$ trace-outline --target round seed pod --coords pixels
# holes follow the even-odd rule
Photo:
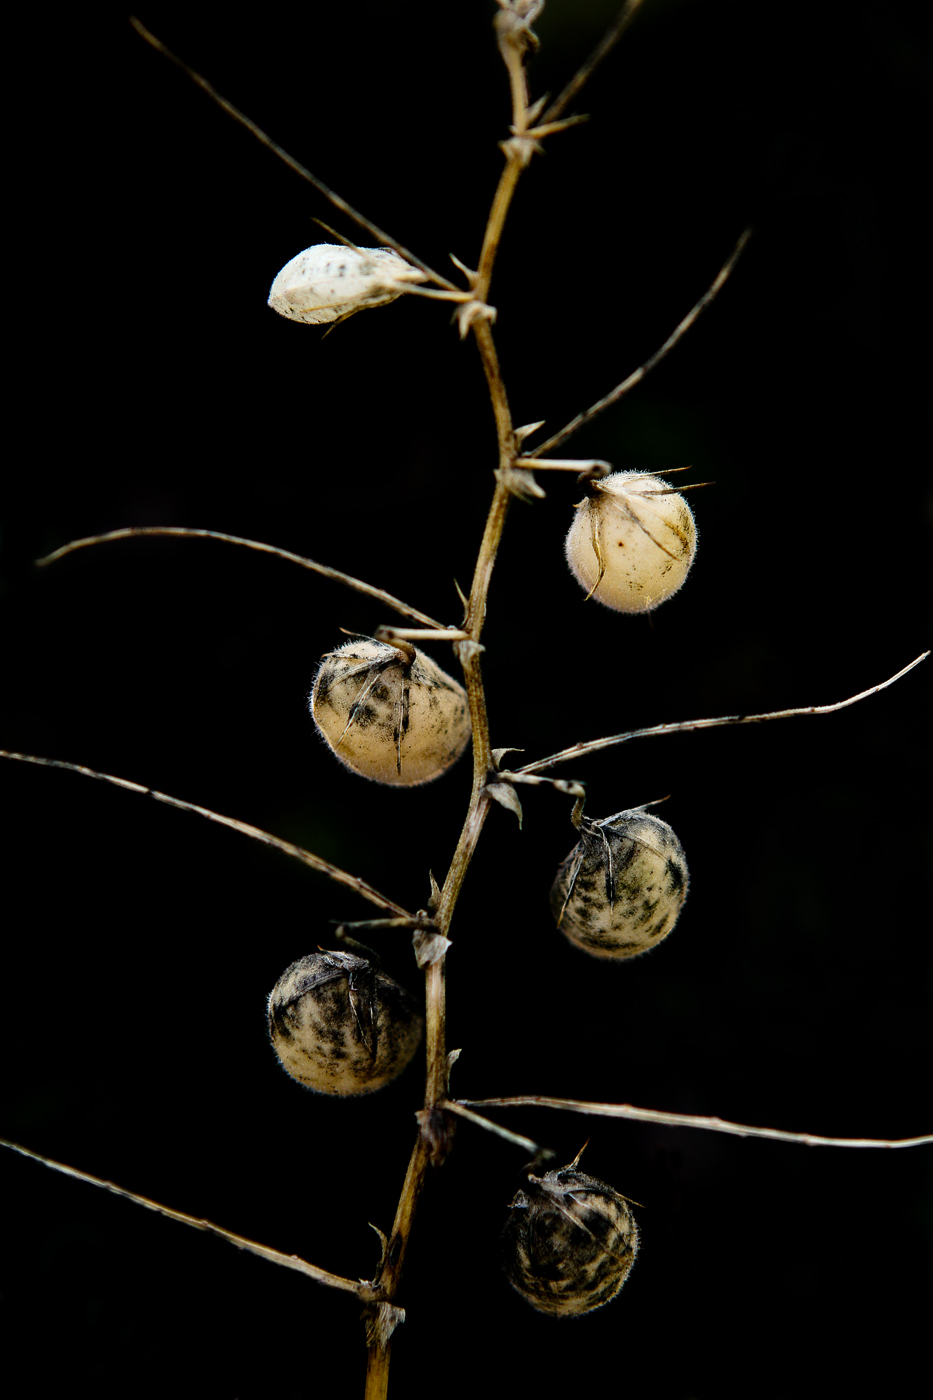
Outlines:
[[[405,290],[407,285],[425,281],[424,275],[388,248],[356,249],[341,245],[321,244],[304,250],[288,262],[273,280],[267,304],[282,316],[297,321],[312,324],[333,323],[359,310],[391,302]]]
[[[401,1074],[414,1055],[422,1035],[423,1021],[413,998],[398,982],[363,958],[341,951],[314,952],[292,964],[278,980],[268,999],[268,1023],[270,1038],[281,1065],[292,1077],[313,1090],[332,1095],[361,1095],[377,1090]]]
[[[538,1311],[555,1317],[580,1316],[604,1305],[621,1291],[637,1252],[638,1228],[627,1201],[611,1187],[571,1166],[539,1176],[528,1175],[526,1188],[515,1194],[501,1240],[501,1264],[512,1286]]]
[[[317,728],[337,757],[357,774],[384,783],[407,786],[428,782],[440,776],[461,755],[471,735],[467,692],[426,655],[413,647],[411,658],[395,647],[369,639],[354,640],[322,658],[310,696],[310,707]]]
[[[671,932],[687,895],[689,875],[683,849],[671,826],[642,809],[631,809],[599,821],[581,820],[579,843],[560,866],[550,892],[550,907],[558,927],[573,944],[596,956],[618,959],[635,956],[654,947]]]
[[[683,584],[696,552],[697,532],[693,515],[685,499],[659,477],[631,472],[620,472],[591,483],[591,495],[576,506],[574,519],[564,543],[569,568],[590,596],[618,612],[648,612],[675,593]]]

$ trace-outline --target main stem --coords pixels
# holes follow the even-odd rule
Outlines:
[[[497,431],[498,457],[496,484],[479,550],[463,624],[468,639],[455,643],[464,674],[472,727],[473,777],[469,808],[433,915],[441,934],[448,937],[454,910],[489,809],[486,786],[494,769],[482,675],[480,638],[485,620],[488,592],[512,494],[507,481],[517,450],[510,410],[489,320],[480,318],[472,326],[485,374]],[[389,1302],[396,1296],[417,1205],[430,1165],[440,1165],[450,1148],[454,1120],[440,1107],[447,1095],[445,955],[426,968],[426,1015],[427,1077],[423,1110],[419,1114],[419,1134],[413,1149],[382,1266],[371,1296]],[[478,301],[485,303],[504,223],[523,165],[516,155],[509,153],[489,214],[474,292]],[[387,1393],[391,1342],[375,1341],[369,1347],[365,1400],[383,1400]],[[526,125],[527,93],[523,79],[516,82],[515,64],[507,58],[513,98],[513,130],[523,131]]]

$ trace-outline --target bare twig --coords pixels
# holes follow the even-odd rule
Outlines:
[[[749,227],[741,235],[733,251],[708,289],[654,354],[607,395],[579,414],[561,429],[527,455],[530,459],[550,453],[582,427],[619,400],[646,377],[683,337],[725,284],[752,233]]]
[[[209,539],[240,546],[285,560],[350,588],[372,598],[401,615],[422,623],[428,628],[446,634],[447,630],[443,624],[385,591],[347,574],[286,550],[264,543],[205,529],[160,526],[156,527],[128,527],[72,541],[36,561],[37,565],[41,567],[51,564],[80,549],[121,540],[149,536]]]
[[[474,1108],[513,1107],[541,1107],[592,1115],[656,1123],[669,1126],[695,1128],[745,1137],[755,1137],[814,1146],[825,1146],[893,1149],[933,1144],[933,1134],[900,1139],[838,1138],[735,1123],[718,1118],[638,1108],[627,1104],[612,1104],[537,1096],[514,1097],[459,1101]]]
[[[170,50],[135,17],[130,17],[130,24],[149,45],[177,67],[209,96],[215,103],[296,173],[321,193],[327,200],[368,232],[381,244],[392,248],[407,261],[420,269],[435,283],[452,291],[460,291],[451,281],[436,272],[403,245],[369,220],[289,154],[241,111],[218,92],[213,85]]]
[[[489,1119],[474,1112],[461,1102],[447,1099],[440,1106],[479,1127],[533,1154],[536,1160],[540,1161],[555,1155],[551,1149],[546,1149],[532,1139],[519,1134],[514,1133]]]
[[[65,1175],[103,1189],[177,1222],[211,1234],[270,1262],[300,1273],[314,1281],[335,1289],[351,1293],[365,1300],[369,1299],[370,1291],[366,1285],[329,1272],[294,1255],[288,1255],[239,1235],[207,1220],[189,1215],[127,1190],[115,1184],[56,1161],[8,1140],[0,1139],[1,1146]]]
[[[77,773],[153,799],[176,809],[193,813],[238,832],[295,858],[316,871],[353,890],[363,898],[381,908],[405,918],[411,918],[410,912],[380,893],[359,877],[354,876],[304,849],[253,826],[134,782],[103,773],[82,765],[22,753],[0,750],[0,757]]]
[[[591,54],[556,99],[549,105],[540,118],[541,124],[552,122],[564,112],[602,61],[606,58],[634,18],[644,0],[627,0],[621,11]]]
[[[580,743],[522,767],[518,773],[535,773],[571,759],[580,757],[637,738],[700,730],[731,725],[749,724],[798,716],[828,714],[844,709],[889,687],[930,656],[927,650],[890,678],[840,702],[822,706],[809,706],[751,715],[738,715],[662,724]]]

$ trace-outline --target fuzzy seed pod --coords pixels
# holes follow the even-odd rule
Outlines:
[[[359,310],[391,302],[411,284],[426,281],[424,275],[388,248],[360,249],[339,245],[322,244],[306,249],[294,257],[277,275],[270,290],[268,305],[280,314],[292,320],[313,324],[336,322]]]
[[[675,593],[683,584],[696,552],[697,531],[692,512],[683,497],[657,476],[622,471],[591,483],[591,495],[576,506],[574,520],[566,537],[565,552],[570,569],[590,597],[620,612],[648,612]]]
[[[634,956],[656,946],[672,930],[688,892],[688,871],[683,848],[670,826],[642,809],[631,809],[597,822],[581,819],[579,843],[560,866],[550,892],[550,907],[559,928],[572,943],[597,957],[620,959]]]
[[[512,1286],[537,1310],[554,1317],[580,1316],[604,1305],[621,1291],[637,1252],[638,1228],[626,1200],[610,1186],[576,1169],[576,1163],[540,1177],[528,1175],[526,1189],[518,1191],[510,1206],[510,1212],[501,1240],[501,1264]]]
[[[357,774],[388,784],[417,785],[439,777],[462,753],[471,735],[466,691],[427,656],[413,647],[411,660],[402,649],[368,639],[350,642],[323,657],[310,695],[310,707],[317,728],[337,757]]]
[[[361,1095],[377,1090],[400,1075],[413,1057],[422,1035],[423,1020],[412,997],[399,983],[363,958],[339,950],[311,954],[294,962],[278,980],[268,1000],[268,1023],[271,1042],[284,1069],[294,1078],[313,1090],[332,1095]]]

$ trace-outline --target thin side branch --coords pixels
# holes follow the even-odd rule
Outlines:
[[[752,233],[749,227],[741,235],[733,251],[708,289],[654,354],[603,398],[579,414],[555,434],[527,455],[530,459],[550,453],[582,427],[619,400],[646,377],[649,372],[658,365],[685,335],[706,307],[710,304],[726,282]]]
[[[499,1137],[529,1152],[539,1161],[546,1157],[550,1158],[554,1156],[554,1151],[545,1148],[530,1138],[514,1133],[491,1120],[474,1112],[459,1101],[445,1100],[439,1106]]]
[[[476,1108],[511,1107],[541,1107],[592,1115],[656,1123],[676,1127],[687,1127],[719,1132],[737,1136],[763,1138],[806,1145],[863,1148],[903,1148],[933,1144],[933,1133],[902,1139],[840,1138],[740,1124],[718,1118],[638,1108],[628,1104],[612,1104],[537,1096],[522,1096],[479,1100],[461,1100],[463,1104]]]
[[[145,42],[176,66],[211,98],[220,108],[252,134],[257,140],[318,191],[333,205],[373,236],[381,244],[392,248],[407,261],[420,269],[436,284],[458,293],[460,289],[365,217],[288,153],[241,111],[219,93],[212,84],[170,50],[135,17],[131,15],[130,24]]]
[[[351,889],[374,905],[406,919],[412,918],[408,911],[376,890],[365,881],[320,858],[309,851],[244,822],[217,813],[209,809],[182,800],[140,784],[97,771],[85,766],[22,753],[0,750],[0,757],[77,773],[153,799],[179,810],[193,813],[249,837],[299,860],[310,868]]]
[[[202,1218],[194,1217],[127,1190],[115,1184],[46,1157],[11,1141],[0,1139],[0,1145],[60,1173],[103,1189],[177,1222],[211,1234],[270,1262],[300,1273],[314,1281],[335,1289],[351,1293],[360,1298],[368,1298],[368,1289],[356,1281],[331,1273],[294,1255],[288,1255],[248,1239]]]
[[[550,123],[560,116],[571,103],[599,65],[611,51],[635,16],[644,0],[627,0],[621,11],[591,54],[556,99],[547,108],[539,119],[540,123]]]
[[[72,541],[36,561],[37,566],[42,567],[51,564],[80,549],[121,540],[149,536],[208,539],[236,545],[273,556],[295,564],[372,598],[401,615],[422,623],[425,627],[446,634],[447,630],[443,624],[385,591],[347,574],[307,558],[268,544],[205,529],[166,526],[162,527],[127,527],[101,534]]]
[[[927,650],[890,678],[840,702],[822,706],[809,706],[751,715],[739,715],[664,724],[579,743],[557,753],[524,766],[516,771],[521,774],[538,772],[570,759],[580,757],[636,738],[700,730],[723,726],[748,724],[805,715],[819,715],[832,713],[853,705],[889,687],[925,660],[931,654]]]

